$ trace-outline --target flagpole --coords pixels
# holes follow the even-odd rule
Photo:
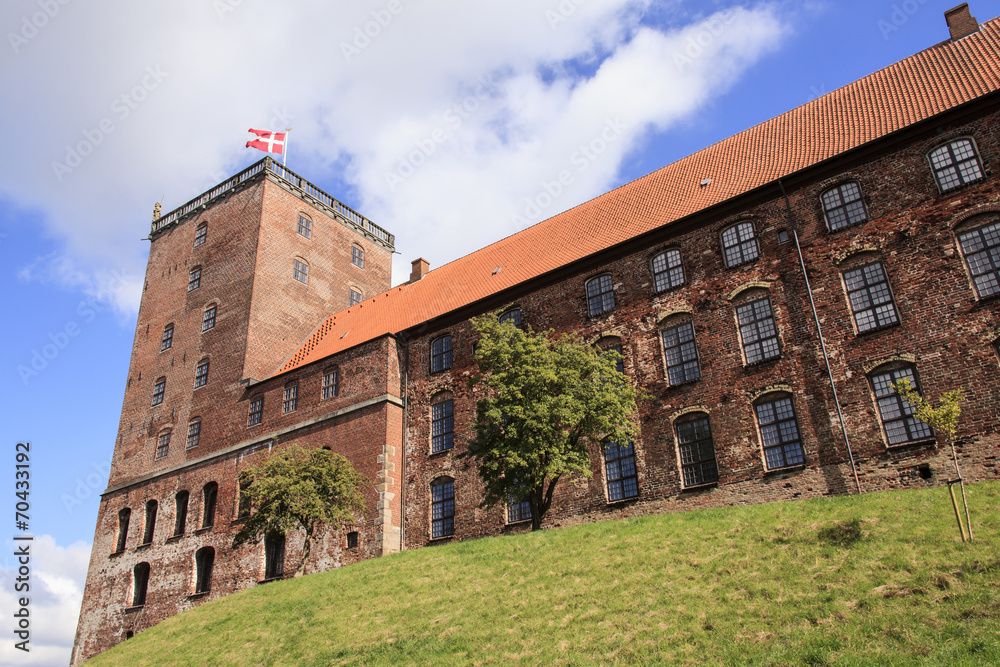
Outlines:
[[[289,138],[290,132],[292,128],[285,128],[286,132],[285,139],[282,152],[283,156],[283,166],[285,166],[287,157]]]

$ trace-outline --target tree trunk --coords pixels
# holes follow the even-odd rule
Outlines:
[[[304,575],[307,560],[310,554],[312,535],[313,531],[312,527],[307,528],[303,546],[302,557],[298,567],[293,577],[299,577]]]

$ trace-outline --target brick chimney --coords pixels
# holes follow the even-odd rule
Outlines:
[[[968,3],[963,4],[946,11],[945,16],[950,32],[951,41],[956,41],[974,33],[979,30],[979,25],[976,19],[971,14]]]
[[[412,266],[410,278],[408,282],[413,283],[418,281],[426,275],[429,269],[429,262],[423,258],[419,258],[412,261]]]

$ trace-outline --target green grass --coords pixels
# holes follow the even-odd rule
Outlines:
[[[961,544],[946,488],[698,511],[625,520],[419,549],[312,576],[270,584],[214,601],[172,618],[96,658],[90,665],[241,665],[521,664],[1000,665],[1000,481],[967,487],[977,541]]]

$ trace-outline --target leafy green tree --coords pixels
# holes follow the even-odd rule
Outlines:
[[[517,328],[512,322],[500,322],[496,312],[472,319],[473,327],[480,337],[475,355],[479,370],[469,381],[477,397],[475,432],[462,456],[474,459],[485,488],[482,507],[529,501],[533,531],[539,529],[552,501],[554,489],[562,478],[575,474],[592,476],[588,442],[630,443],[637,434],[637,425],[630,419],[644,394],[615,368],[621,356],[616,352],[600,352],[573,333],[555,337],[552,331],[537,333]]]
[[[306,450],[296,444],[278,451],[244,472],[241,478],[244,482],[242,491],[249,500],[252,511],[232,541],[234,549],[248,542],[255,543],[268,533],[275,532],[283,534],[301,528],[305,533],[302,557],[294,576],[304,575],[313,537],[319,525],[329,525],[338,529],[355,521],[355,516],[364,512],[365,504],[360,488],[370,482],[353,468],[347,459],[326,449]]]

